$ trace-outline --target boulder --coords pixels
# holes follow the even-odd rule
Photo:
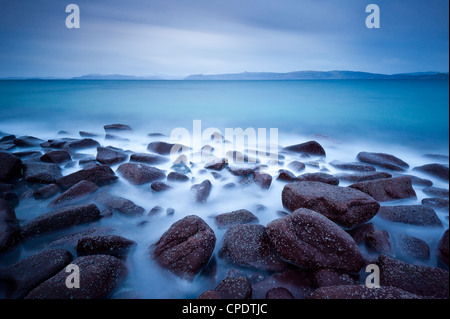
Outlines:
[[[408,292],[421,296],[433,298],[440,298],[449,299],[449,272],[443,269],[409,264],[384,255],[380,255],[378,263],[380,270],[380,282],[381,286],[389,286],[401,289]]]
[[[264,226],[253,224],[249,225],[242,224],[238,224],[230,227],[224,235],[223,244],[219,254],[222,258],[231,263],[243,267],[268,271],[282,271],[286,269],[287,265],[280,257],[271,242]]]
[[[23,167],[23,173],[24,179],[28,182],[34,183],[49,184],[54,183],[62,177],[61,168],[56,164],[51,163],[33,162],[26,162]]]
[[[116,235],[98,235],[94,236],[85,236],[79,239],[76,248],[78,256],[95,255],[110,255],[119,258],[125,258],[131,249],[133,247],[137,245],[137,243],[133,241],[123,237]]]
[[[173,187],[162,182],[153,182],[151,185],[151,189],[156,192],[162,192],[167,191],[173,189]]]
[[[8,181],[9,180],[13,178],[17,178],[21,176],[22,174],[22,163],[21,159],[9,153],[5,152],[0,152],[0,182]]]
[[[420,205],[399,205],[397,206],[385,206],[381,207],[378,213],[378,216],[389,221],[394,222],[420,226],[427,226],[442,227],[442,223],[432,208]]]
[[[15,211],[9,202],[0,198],[0,255],[11,250],[13,248],[19,243],[20,239],[20,229],[19,222],[16,217]]]
[[[374,166],[370,165],[363,164],[359,162],[342,162],[335,160],[334,160],[328,164],[338,169],[342,170],[346,170],[362,172],[373,172],[376,170]]]
[[[132,131],[132,129],[129,125],[119,124],[108,124],[110,125],[105,125],[104,128],[105,132],[109,132],[126,131]]]
[[[187,146],[184,146],[180,144],[173,144],[159,141],[157,142],[152,142],[148,145],[147,149],[148,151],[162,155],[180,154],[179,153]]]
[[[449,198],[449,190],[447,189],[435,187],[431,186],[432,187],[425,187],[423,190],[423,192],[429,196],[434,197]]]
[[[390,178],[369,181],[357,183],[350,185],[349,187],[359,190],[369,195],[378,201],[389,201],[399,199],[412,198],[416,198],[416,194],[412,186],[412,181],[410,177],[406,176]]]
[[[371,197],[353,188],[335,186],[319,182],[295,182],[286,185],[282,192],[282,203],[288,210],[293,211],[299,208],[307,208],[322,214],[331,220],[343,226],[351,228],[368,221],[377,214],[380,205]]]
[[[61,151],[52,151],[48,152],[41,157],[40,160],[44,162],[50,163],[59,164],[65,163],[71,161],[72,159],[70,155],[67,151],[59,150]]]
[[[286,166],[291,169],[295,172],[299,172],[304,170],[305,168],[305,164],[301,162],[297,161],[292,161]]]
[[[191,188],[192,193],[193,192],[196,202],[202,203],[206,202],[206,201],[209,196],[212,186],[211,182],[208,180],[204,180],[202,183],[193,185]]]
[[[40,146],[41,143],[45,142],[44,140],[31,136],[22,136],[14,139],[14,144],[19,147],[35,147]]]
[[[149,164],[155,165],[158,164],[163,164],[168,162],[170,160],[167,158],[162,156],[144,153],[135,153],[130,156],[130,160],[131,162],[135,162]]]
[[[229,277],[220,282],[218,286],[213,291],[222,299],[252,299],[252,286],[250,282],[246,277],[240,276],[236,276],[234,277]]]
[[[266,294],[266,299],[282,299],[280,300],[294,299],[294,297],[290,291],[284,288],[280,287],[276,287],[269,290]]]
[[[89,169],[84,169],[63,177],[57,180],[56,184],[64,188],[69,188],[81,181],[86,180],[94,183],[100,186],[114,182],[118,178],[110,167],[105,165],[99,165]]]
[[[189,177],[181,173],[177,172],[170,172],[167,177],[167,180],[173,182],[185,182],[189,181]]]
[[[80,272],[79,280],[80,279],[79,288],[68,288],[66,284],[66,279],[70,276],[70,272],[66,272],[65,268],[52,277],[38,286],[27,295],[24,299],[105,299],[124,281],[129,271],[120,260],[112,256],[106,255],[93,255],[91,256],[83,256],[74,260],[71,265],[77,265]]]
[[[245,209],[239,209],[241,210],[234,211],[227,213],[220,214],[215,217],[215,221],[218,227],[221,228],[225,228],[236,224],[240,224],[255,223],[259,222],[258,218],[253,214],[249,211]]]
[[[97,193],[94,198],[94,201],[99,204],[125,215],[134,217],[137,216],[142,216],[146,210],[142,207],[137,205],[130,200],[104,192]]]
[[[361,152],[357,155],[357,159],[362,162],[370,164],[379,166],[390,170],[397,171],[405,171],[405,169],[410,168],[408,164],[402,160],[390,154],[380,153],[365,152]]]
[[[227,160],[225,159],[221,159],[221,160],[211,163],[206,164],[204,167],[204,168],[213,170],[220,171],[227,165]]]
[[[135,185],[141,185],[153,182],[154,181],[162,179],[166,177],[164,172],[154,167],[148,166],[143,164],[133,163],[127,163],[119,165],[117,172],[129,182]]]
[[[428,164],[421,166],[413,168],[413,171],[418,171],[429,175],[437,178],[444,181],[449,181],[449,169],[448,165],[445,165],[437,163],[431,163],[433,164]]]
[[[287,216],[273,221],[268,224],[266,230],[273,245],[279,254],[286,260],[300,267],[310,269],[329,268],[351,272],[357,272],[361,269],[363,262],[362,256],[354,240],[347,233],[334,223],[322,215],[311,210],[302,208]]]
[[[220,297],[215,291],[211,290],[207,290],[197,297],[197,299],[204,299],[208,300],[209,299],[221,299]]]
[[[82,139],[70,141],[66,142],[63,148],[65,148],[71,151],[76,150],[91,148],[98,147],[101,145],[96,141],[95,140],[88,138],[84,138],[86,139]]]
[[[294,174],[291,172],[287,170],[282,169],[278,171],[279,175],[278,174],[277,180],[287,182],[291,182],[295,181],[296,178]]]
[[[433,185],[433,183],[431,180],[420,178],[414,175],[410,175],[406,174],[407,175],[400,175],[403,176],[408,176],[411,178],[412,182],[412,184],[418,186],[422,186],[429,187]]]
[[[255,182],[260,188],[265,189],[269,189],[272,181],[272,177],[270,174],[257,172],[255,170],[253,177],[253,178]]]
[[[204,220],[199,217],[194,215],[190,215],[174,223],[161,237],[156,243],[151,246],[151,254],[158,264],[164,268],[183,278],[193,278],[209,261],[214,250],[216,239],[214,232],[207,224]]]
[[[392,176],[391,174],[384,172],[357,172],[359,173],[354,173],[350,174],[346,173],[342,173],[334,174],[333,176],[339,180],[342,181],[350,182],[355,183],[373,180],[391,178]]]
[[[83,180],[73,186],[49,203],[48,207],[54,207],[65,206],[79,202],[95,192],[100,188],[96,184],[88,181]]]
[[[97,147],[97,154],[96,159],[99,163],[104,164],[110,165],[115,164],[122,162],[123,162],[127,159],[128,155],[120,149],[112,147]]]
[[[324,268],[326,269],[321,269],[313,273],[312,279],[316,287],[320,288],[321,287],[337,286],[344,285],[355,285],[358,283],[347,274],[342,272],[331,269]]]
[[[424,198],[421,203],[425,206],[430,207],[434,209],[449,209],[449,199],[439,198]]]
[[[283,151],[286,151],[298,153],[302,153],[321,156],[325,156],[326,155],[325,151],[321,145],[315,141],[311,141],[304,143],[290,146],[283,148]]]
[[[437,254],[440,259],[448,266],[449,264],[449,230],[447,229],[439,241],[438,246],[438,250]]]
[[[309,173],[303,174],[297,177],[295,180],[299,182],[304,181],[311,181],[320,182],[336,186],[339,184],[339,180],[335,177],[332,175],[326,173],[320,172],[316,172],[318,173]]]
[[[378,299],[421,299],[421,297],[403,290],[397,288],[391,287],[369,288],[364,285],[339,285],[337,286],[321,287],[308,296],[308,299]]]
[[[398,254],[404,256],[412,257],[417,259],[428,260],[430,259],[430,250],[428,244],[424,241],[418,238],[404,234],[400,234],[398,238]]]

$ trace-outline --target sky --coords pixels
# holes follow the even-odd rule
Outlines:
[[[449,72],[449,0],[211,0],[0,0],[0,77],[70,77],[93,73],[147,76],[161,75],[178,77],[193,74],[207,74],[253,72],[285,72],[307,70],[349,70],[391,74],[430,71]],[[65,7],[72,2],[80,7],[80,29],[67,29]],[[380,7],[380,29],[366,28],[366,6],[373,3]]]

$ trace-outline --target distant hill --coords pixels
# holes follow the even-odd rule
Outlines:
[[[249,72],[230,74],[202,75],[204,74],[191,75],[185,78],[187,80],[328,80],[351,80],[374,79],[449,79],[449,73],[429,72],[409,73],[388,75],[384,74],[350,71],[296,71],[298,72],[281,73],[259,72]]]
[[[156,76],[150,76],[146,77],[129,75],[113,74],[88,74],[83,76],[75,77],[71,78],[71,80],[161,80],[166,79],[166,77]]]

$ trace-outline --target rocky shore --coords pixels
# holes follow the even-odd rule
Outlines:
[[[449,241],[448,236],[449,192],[449,160],[447,155],[423,154],[424,165],[413,166],[403,156],[362,150],[349,162],[330,157],[326,147],[313,140],[294,145],[279,146],[278,161],[259,159],[252,150],[228,152],[226,157],[217,157],[213,150],[218,138],[201,146],[202,150],[188,149],[179,144],[173,144],[160,133],[150,133],[144,139],[143,149],[134,150],[118,147],[133,140],[133,128],[123,124],[110,124],[100,133],[80,131],[77,137],[61,131],[51,140],[0,132],[0,299],[51,299],[146,298],[145,291],[135,286],[134,272],[147,267],[149,280],[162,276],[175,287],[181,280],[188,285],[195,285],[194,293],[186,293],[186,298],[219,299],[418,299],[449,298]],[[77,265],[80,270],[80,288],[68,288],[65,283],[67,265]],[[366,265],[378,265],[380,288],[368,288]],[[207,150],[209,162],[191,160],[191,154]],[[271,208],[260,203],[270,195],[277,199]],[[215,202],[232,204],[234,209],[218,210]],[[134,264],[138,250],[146,258],[138,267]],[[181,151],[175,155],[170,153],[174,147]]]

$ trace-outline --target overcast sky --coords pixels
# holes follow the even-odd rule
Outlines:
[[[182,76],[192,74],[234,73],[248,71],[285,72],[303,70],[354,70],[389,74],[422,71],[449,71],[449,0],[188,0],[0,0],[0,77],[15,76],[45,76],[68,77],[91,73]],[[381,13],[381,29],[369,29],[365,27],[366,6],[371,3],[379,5]],[[64,8],[71,3],[77,4],[81,12],[81,29],[66,29],[65,22],[67,15]]]

